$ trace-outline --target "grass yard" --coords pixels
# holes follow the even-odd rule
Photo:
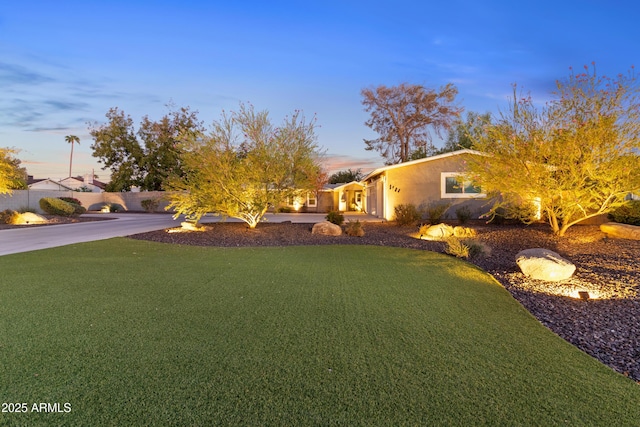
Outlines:
[[[224,249],[170,245],[124,239],[115,239],[0,257],[0,397],[6,403],[27,403],[29,413],[0,413],[0,425],[226,425],[309,425],[378,426],[425,425],[637,425],[640,418],[640,386],[572,347],[542,326],[487,274],[454,258],[425,251],[367,246],[321,246]],[[62,412],[32,412],[33,404],[46,403]]]

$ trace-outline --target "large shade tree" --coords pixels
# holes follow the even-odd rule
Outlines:
[[[471,177],[491,195],[496,196],[493,212],[502,207],[507,209],[534,202],[549,223],[554,233],[563,236],[570,227],[589,218],[606,213],[622,204],[629,193],[640,191],[640,103],[638,82],[633,72],[612,78],[596,75],[595,66],[577,74],[572,72],[568,79],[558,81],[553,99],[543,107],[537,107],[529,96],[519,97],[515,86],[513,99],[508,111],[487,127],[474,142],[473,148],[485,153],[469,163]]]
[[[362,103],[371,116],[365,123],[369,127],[379,134],[379,138],[364,141],[366,145],[366,150],[374,150],[379,152],[387,164],[394,164],[429,155],[435,150],[432,143],[432,132],[441,137],[442,130],[448,130],[463,109],[455,104],[455,98],[458,92],[456,87],[452,84],[448,84],[436,90],[417,85],[403,83],[397,86],[388,87],[383,85],[373,88],[364,88],[361,93],[363,98]]]
[[[319,161],[319,153],[314,131],[315,120],[307,122],[300,111],[287,118],[277,127],[272,124],[267,111],[255,112],[254,107],[241,104],[238,111],[222,115],[221,119],[214,122],[210,133],[195,133],[185,138],[183,145],[182,165],[184,173],[170,181],[171,188],[169,209],[194,221],[198,221],[205,213],[213,213],[226,217],[238,218],[246,222],[250,228],[256,227],[270,207],[275,207],[288,198],[299,197],[307,191],[315,191],[319,177],[322,173]]]

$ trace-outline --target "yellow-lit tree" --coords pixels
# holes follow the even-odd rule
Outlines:
[[[170,203],[167,209],[174,209],[177,216],[182,214],[196,221],[209,212],[223,216],[241,219],[254,229],[270,207],[275,207],[288,198],[302,195],[307,191],[314,191],[316,182],[321,170],[319,163],[319,154],[314,131],[315,121],[307,122],[301,112],[296,112],[278,127],[273,126],[266,111],[255,112],[253,107],[241,104],[239,111],[221,115],[221,120],[215,122],[209,134],[192,134],[184,139],[182,150],[183,175],[169,180]]]
[[[21,162],[15,155],[18,151],[8,148],[0,148],[0,194],[4,194],[11,193],[11,190],[16,189],[24,189],[28,187],[26,181],[27,175],[26,170],[20,166]]]
[[[514,97],[508,111],[489,124],[473,143],[473,148],[487,155],[477,156],[469,162],[470,177],[497,201],[492,208],[493,214],[500,208],[510,209],[528,203],[535,203],[555,234],[563,236],[570,227],[589,218],[607,213],[623,203],[627,194],[640,190],[640,108],[639,87],[633,71],[613,78],[597,75],[594,67],[578,74],[572,72],[568,79],[557,82],[557,90],[553,92],[554,98],[542,108],[536,107],[530,97],[518,97],[514,86]]]

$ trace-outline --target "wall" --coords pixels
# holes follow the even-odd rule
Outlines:
[[[15,190],[10,194],[4,194],[0,195],[0,211],[7,209],[18,210],[28,210],[40,213],[44,213],[39,206],[39,199],[47,197],[72,197],[80,200],[83,206],[90,210],[98,210],[107,203],[116,203],[122,206],[129,211],[144,211],[141,202],[146,199],[162,198],[168,194],[165,192],[149,192],[97,193],[66,191],[46,190]],[[168,205],[168,201],[161,201],[156,212],[164,212],[164,207]]]

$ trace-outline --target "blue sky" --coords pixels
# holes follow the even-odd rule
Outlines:
[[[361,105],[361,88],[406,82],[436,88],[450,82],[458,86],[458,103],[468,111],[496,113],[506,108],[513,83],[530,92],[537,103],[548,100],[556,80],[569,76],[569,66],[577,69],[594,61],[599,74],[615,75],[640,64],[640,3],[631,0],[443,1],[306,1],[99,1],[23,1],[3,2],[0,8],[0,146],[20,148],[19,157],[32,176],[58,178],[68,176],[70,146],[64,140],[65,135],[76,134],[82,141],[74,150],[73,175],[95,172],[104,180],[108,175],[91,155],[87,122],[104,122],[108,108],[117,107],[133,117],[136,127],[144,114],[156,120],[168,112],[167,104],[192,107],[207,124],[220,117],[221,110],[235,110],[241,102],[251,102],[258,110],[268,109],[275,123],[297,108],[309,118],[315,114],[319,125],[318,142],[325,149],[328,166],[332,170],[361,168],[366,172],[384,163],[376,152],[365,151],[363,139],[376,137],[364,124],[367,116]]]

